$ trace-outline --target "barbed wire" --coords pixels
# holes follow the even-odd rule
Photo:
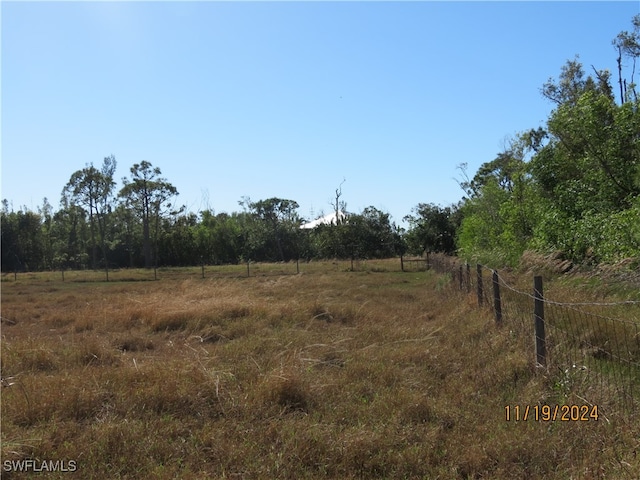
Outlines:
[[[627,300],[615,302],[560,302],[551,300],[546,298],[541,298],[546,303],[567,306],[617,306],[629,304],[636,305],[640,305],[640,300]],[[536,299],[536,297],[530,293],[518,290],[507,283],[505,279],[496,270],[492,270],[492,272],[496,272],[503,285],[507,288],[517,293],[531,298],[532,299]]]
[[[504,278],[497,274],[501,285],[515,293],[529,298],[533,300],[539,300],[546,304],[562,307],[587,315],[602,319],[614,321],[631,325],[638,325],[638,323],[632,320],[627,320],[608,316],[593,312],[588,312],[576,307],[594,306],[597,307],[606,307],[626,305],[640,305],[640,301],[635,301],[631,300],[615,302],[560,302],[548,299],[543,296],[542,298],[537,298],[530,293],[521,291],[508,284]]]

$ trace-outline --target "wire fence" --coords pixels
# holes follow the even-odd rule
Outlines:
[[[286,262],[258,262],[250,261],[233,264],[211,265],[203,264],[196,266],[175,267],[123,268],[106,270],[69,270],[26,272],[2,272],[0,278],[2,282],[19,282],[24,283],[44,281],[49,282],[69,282],[86,283],[109,282],[155,281],[183,279],[212,279],[262,277],[332,272],[385,272],[402,270],[397,259],[355,259],[305,260],[294,260]],[[421,271],[426,270],[424,260],[413,269]],[[416,264],[416,260],[409,260],[410,263]]]
[[[547,372],[555,390],[566,397],[575,396],[585,404],[597,405],[611,411],[637,412],[640,405],[640,300],[629,300],[617,302],[560,302],[545,295],[542,276],[533,276],[529,293],[516,283],[523,281],[478,264],[474,268],[453,257],[432,256],[427,267],[450,277],[451,287],[464,293],[477,295],[478,307],[492,310],[496,323],[506,328],[528,353],[536,366]]]

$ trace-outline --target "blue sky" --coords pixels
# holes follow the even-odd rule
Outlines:
[[[343,197],[349,211],[358,212],[370,205],[390,213],[398,224],[419,202],[446,205],[460,200],[458,164],[467,163],[470,176],[503,149],[505,137],[543,125],[553,106],[539,94],[541,85],[577,54],[587,70],[609,68],[617,79],[613,39],[621,30],[631,30],[631,18],[640,11],[638,2],[45,2],[1,2],[2,199],[36,210],[45,196],[57,210],[61,191],[73,172],[113,154],[118,161],[117,180],[129,174],[130,165],[147,159],[181,192],[178,201],[194,212],[209,207],[218,212],[241,211],[238,201],[245,195],[256,201],[274,196],[298,201],[300,214],[307,218],[331,211],[330,200],[344,178]]]

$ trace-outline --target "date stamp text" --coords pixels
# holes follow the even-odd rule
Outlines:
[[[574,421],[597,421],[599,417],[597,405],[505,405],[505,419],[507,422],[514,421],[561,421],[565,422]]]

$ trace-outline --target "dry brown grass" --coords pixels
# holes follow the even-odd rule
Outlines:
[[[554,404],[558,399],[548,377],[533,368],[531,355],[506,329],[496,329],[489,313],[476,309],[474,296],[460,295],[434,273],[399,273],[381,263],[356,273],[331,263],[314,265],[311,274],[241,278],[204,278],[179,276],[155,282],[72,283],[34,278],[2,284],[2,329],[2,443],[2,459],[77,460],[77,478],[304,478],[552,479],[640,478],[640,429],[637,417],[612,413],[598,422],[505,422],[505,405]],[[3,478],[27,478],[23,475],[3,471]],[[58,473],[42,477],[62,479],[71,475]]]

